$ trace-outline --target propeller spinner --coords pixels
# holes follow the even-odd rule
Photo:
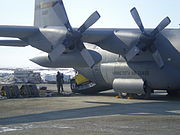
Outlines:
[[[132,8],[130,12],[134,20],[138,26],[142,33],[139,39],[139,40],[135,46],[131,48],[127,54],[126,53],[126,57],[125,55],[127,61],[129,61],[142,51],[147,49],[148,47],[150,51],[151,52],[154,59],[158,66],[161,68],[164,66],[164,63],[160,54],[154,43],[155,39],[157,35],[158,34],[164,29],[165,29],[166,26],[170,24],[171,20],[170,21],[169,17],[164,18],[160,23],[150,34],[146,32],[143,25],[140,17],[136,8]]]
[[[59,5],[60,3],[61,7],[58,11],[60,11],[60,13],[58,12],[55,14],[59,15],[60,18],[62,18],[62,22],[63,22],[65,27],[67,28],[68,34],[67,34],[65,39],[63,43],[59,45],[55,48],[54,48],[52,52],[49,53],[49,59],[52,60],[56,60],[66,49],[67,48],[71,49],[76,47],[80,52],[80,53],[90,68],[91,66],[91,68],[96,64],[95,61],[89,52],[86,48],[84,44],[81,39],[82,38],[82,34],[97,21],[100,17],[99,13],[96,11],[81,25],[79,29],[75,30],[73,30],[69,22],[69,20],[67,16],[67,14],[65,10],[64,5],[62,0],[59,0]],[[56,8],[56,5],[54,5],[54,8]],[[56,9],[55,11],[57,11]]]

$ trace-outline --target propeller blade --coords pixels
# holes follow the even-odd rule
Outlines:
[[[154,36],[155,36],[160,32],[168,25],[169,25],[171,21],[169,17],[165,17],[167,18],[164,18],[156,28],[152,31],[151,35]]]
[[[143,34],[144,32],[144,27],[142,23],[141,19],[138,12],[136,8],[135,7],[130,10],[132,11],[130,11],[133,18],[136,23],[140,29]]]
[[[93,58],[87,49],[84,47],[80,52],[85,61],[91,69],[92,67],[93,69],[93,67],[95,64],[95,62]]]
[[[100,17],[99,13],[96,11],[84,22],[84,24],[77,30],[81,33],[83,33],[85,31],[97,21]]]
[[[140,49],[136,46],[134,46],[134,47],[130,49],[130,51],[125,55],[127,56],[125,56],[127,61],[129,61],[134,57],[140,52]]]
[[[57,60],[63,53],[66,49],[64,45],[61,44],[59,45],[53,49],[53,51],[48,54],[48,57],[51,62],[53,62]]]
[[[71,26],[66,12],[63,1],[61,0],[59,0],[56,2],[55,3],[53,6],[53,8],[57,15],[60,19],[62,23],[63,25],[64,23],[64,25],[67,29],[68,31],[73,32],[73,30]]]
[[[160,54],[158,50],[156,48],[156,51],[152,53],[152,55],[157,65],[161,68],[164,66],[164,63]]]

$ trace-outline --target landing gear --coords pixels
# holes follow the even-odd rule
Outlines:
[[[133,93],[126,93],[126,92],[125,90],[125,93],[121,91],[117,91],[119,90],[115,91],[117,92],[119,97],[122,98],[126,98],[131,99],[135,98],[144,99],[149,99],[151,97],[151,93],[155,92],[154,91],[153,89],[148,86],[146,82],[145,82],[143,86],[142,88],[141,86],[141,91],[139,91],[136,93],[135,91],[131,90],[131,91],[130,90],[128,91],[127,92],[135,92]]]
[[[118,96],[123,99],[127,98],[128,97],[128,93],[126,93],[118,92]]]
[[[124,93],[118,92],[118,96],[123,99],[127,99],[128,97],[128,99],[141,98],[148,99],[150,97],[149,94],[142,94],[128,93]]]
[[[150,99],[151,95],[151,94],[153,91],[154,90],[149,87],[147,85],[144,89],[144,94],[136,94],[132,93],[128,94],[129,96],[130,97],[135,98],[146,99]]]

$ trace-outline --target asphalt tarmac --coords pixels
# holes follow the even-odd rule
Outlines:
[[[112,91],[108,91],[97,95],[91,96],[86,96],[78,94],[74,94],[70,96],[43,97],[39,98],[28,98],[14,99],[0,100],[0,135],[61,135],[120,135],[118,134],[127,135],[180,135],[180,98],[171,98],[162,93],[154,95],[150,100],[136,99],[121,99],[115,98],[116,94]],[[68,85],[65,86],[66,91],[70,91]],[[50,89],[55,89],[55,86],[49,86]]]

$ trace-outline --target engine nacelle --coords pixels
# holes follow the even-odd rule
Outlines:
[[[127,93],[143,94],[145,93],[144,90],[144,81],[141,79],[128,79],[116,78],[118,79],[114,79],[113,84],[113,88],[116,92]]]

